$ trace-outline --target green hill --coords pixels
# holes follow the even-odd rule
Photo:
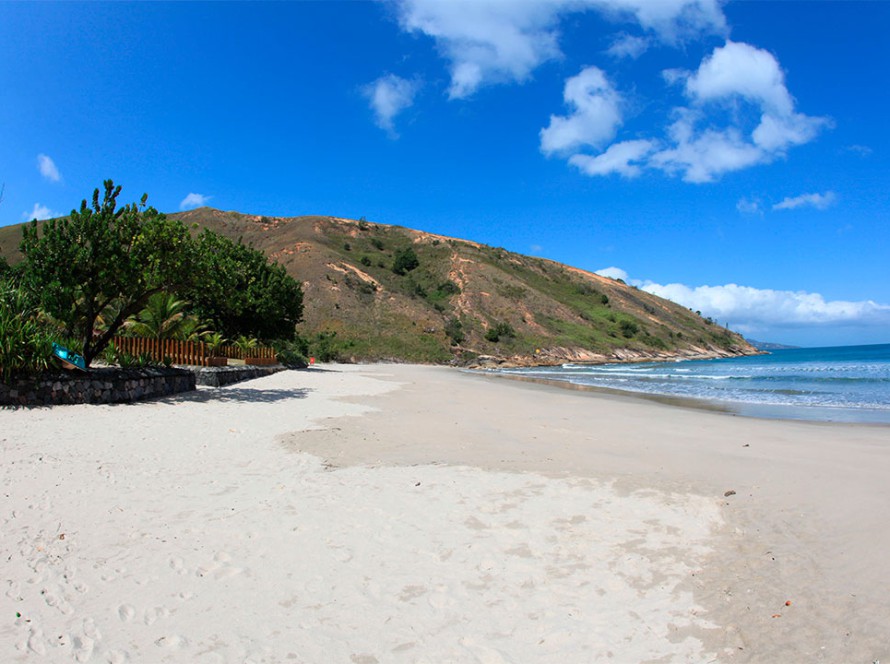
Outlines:
[[[313,338],[323,335],[342,357],[358,360],[392,360],[426,362],[470,361],[477,356],[491,356],[517,364],[751,354],[758,352],[746,340],[685,308],[617,281],[541,258],[525,256],[494,247],[393,226],[339,218],[316,216],[288,218],[262,217],[204,208],[170,215],[196,230],[207,228],[260,249],[303,283],[305,298],[304,322],[299,326],[301,335]],[[0,228],[0,253],[15,263],[21,226]]]

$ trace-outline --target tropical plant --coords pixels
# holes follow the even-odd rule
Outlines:
[[[138,313],[128,319],[125,325],[130,332],[137,336],[153,339],[182,339],[187,319],[186,314],[187,302],[177,299],[174,295],[162,292],[151,295],[148,300],[145,307]]]
[[[39,372],[48,368],[52,356],[53,342],[57,340],[56,332],[53,328],[40,320],[34,303],[23,290],[14,287],[9,281],[0,279],[0,379],[6,382],[16,375]]]
[[[254,337],[250,337],[242,335],[234,340],[234,345],[240,350],[246,354],[250,351],[254,349],[259,345],[259,341]]]
[[[222,336],[222,334],[218,332],[211,332],[206,335],[204,339],[211,356],[217,356],[221,347],[227,344],[228,340]]]

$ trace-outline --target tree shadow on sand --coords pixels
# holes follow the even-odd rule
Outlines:
[[[187,403],[274,403],[295,399],[305,399],[312,390],[307,388],[271,389],[252,388],[227,386],[218,388],[206,387],[187,392],[160,398],[157,403],[176,405]]]

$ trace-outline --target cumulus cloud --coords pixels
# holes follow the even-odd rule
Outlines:
[[[648,49],[651,43],[650,39],[643,37],[622,33],[616,37],[605,53],[615,58],[622,58],[637,59]]]
[[[541,131],[541,148],[546,155],[558,151],[567,154],[569,162],[590,176],[617,173],[625,177],[636,177],[645,168],[655,168],[693,183],[713,182],[724,174],[771,162],[785,155],[789,148],[813,140],[820,130],[831,124],[827,118],[811,117],[795,111],[795,103],[786,86],[783,72],[773,54],[747,44],[728,41],[704,58],[696,71],[666,70],[661,73],[668,86],[681,85],[688,105],[674,107],[664,138],[619,141],[597,156],[584,153],[587,147],[601,147],[603,141],[614,137],[622,120],[622,98],[609,84],[601,70],[592,67],[566,82],[565,102],[577,108],[570,116],[551,116],[550,126]],[[579,85],[578,79],[587,74],[587,85]]]
[[[736,203],[736,210],[743,214],[753,214],[762,215],[761,201],[755,197],[750,199],[743,197]]]
[[[551,115],[549,125],[540,131],[540,148],[545,154],[562,153],[585,147],[597,147],[612,139],[622,120],[621,108],[622,98],[607,79],[603,71],[596,67],[587,67],[577,75],[567,80],[564,89],[564,102],[573,110],[566,116]]]
[[[36,202],[31,212],[24,212],[22,215],[23,220],[30,221],[35,219],[39,221],[54,218],[61,216],[47,207]]]
[[[728,322],[732,328],[746,332],[774,328],[786,328],[820,326],[869,326],[890,324],[890,304],[881,304],[871,300],[859,301],[827,300],[819,293],[754,288],[731,283],[717,286],[690,286],[678,283],[660,284],[654,282],[629,279],[625,271],[614,266],[596,272],[601,275],[619,278],[650,293],[668,299],[721,322]]]
[[[713,181],[725,173],[772,161],[784,155],[789,147],[811,141],[821,129],[830,125],[828,118],[810,117],[795,111],[795,103],[785,84],[784,73],[772,53],[744,43],[727,41],[725,45],[717,48],[703,60],[697,71],[685,77],[685,93],[693,108],[678,108],[675,112],[677,118],[669,129],[668,135],[672,144],[652,157],[651,164],[670,173],[680,173],[685,181],[697,183]],[[746,102],[759,116],[759,123],[749,133],[743,125],[742,113],[734,113],[731,123],[722,128],[699,128],[709,111]],[[675,72],[670,78],[680,78]]]
[[[646,291],[661,296],[722,321],[730,321],[737,325],[753,329],[766,326],[775,327],[809,325],[866,324],[890,324],[890,305],[882,305],[870,300],[857,302],[836,300],[827,302],[821,294],[802,291],[787,291],[753,288],[734,284],[691,287],[681,284],[667,284],[645,283],[641,288]]]
[[[53,182],[59,182],[61,179],[61,175],[54,161],[48,156],[42,153],[37,156],[37,164],[40,174],[46,179]]]
[[[394,119],[399,113],[413,105],[415,96],[419,88],[418,82],[408,80],[388,73],[362,89],[375,116],[376,124],[387,132],[393,137],[395,137]]]
[[[567,14],[592,10],[618,20],[633,21],[665,42],[674,43],[686,36],[704,31],[720,33],[725,30],[725,21],[718,0],[543,0],[525,0],[521,2],[506,2],[502,0],[475,0],[471,2],[444,2],[440,0],[395,0],[400,25],[405,31],[422,33],[434,39],[439,52],[450,64],[451,83],[448,94],[452,99],[468,97],[481,87],[488,84],[524,82],[541,63],[561,57],[558,27],[561,18]]]
[[[823,194],[817,193],[804,194],[794,197],[787,197],[780,202],[772,206],[772,210],[789,210],[801,207],[812,207],[821,210],[828,209],[836,200],[836,194],[832,191],[828,191]]]
[[[209,202],[212,197],[197,193],[190,193],[180,202],[180,210],[188,210],[204,206]]]
[[[608,278],[617,279],[627,282],[629,277],[628,273],[624,269],[612,266],[614,267],[609,267],[598,270],[594,273]]]
[[[726,29],[725,17],[722,12],[719,0],[587,0],[585,4],[609,15],[625,20],[632,18],[643,28],[653,32],[664,42],[673,44],[685,38],[702,33],[724,33]]]
[[[570,157],[569,162],[588,175],[607,175],[611,173],[617,173],[628,178],[637,177],[641,172],[641,164],[646,156],[656,147],[652,141],[644,140],[635,140],[615,143],[600,155],[592,156],[585,154],[577,154]]]
[[[397,4],[400,23],[405,31],[423,33],[434,39],[440,54],[450,62],[451,83],[448,94],[452,98],[466,98],[484,84],[525,81],[539,64],[560,56],[556,28],[558,13],[566,4],[560,0],[549,2],[538,0],[516,3],[499,0],[476,0],[472,2],[442,2],[438,0],[400,0]]]
[[[564,98],[571,111],[566,115],[551,115],[548,126],[540,131],[540,148],[545,155],[559,154],[590,176],[613,174],[634,178],[645,168],[657,169],[696,184],[715,181],[724,174],[781,159],[791,147],[807,143],[832,122],[800,113],[785,83],[785,76],[774,54],[745,43],[728,40],[705,57],[696,70],[670,69],[662,72],[667,85],[676,86],[685,99],[676,106],[663,136],[635,136],[632,141],[619,137],[614,150],[607,144],[615,139],[624,117],[622,98],[599,67],[589,67],[566,81]],[[634,26],[637,31],[621,32],[605,52],[615,58],[635,58],[656,43],[682,47],[684,40],[706,34],[726,35],[727,27],[720,0],[550,0],[447,2],[440,0],[392,0],[402,30],[429,36],[450,68],[449,96],[453,99],[467,98],[485,85],[526,82],[543,63],[561,58],[559,26],[568,15],[594,11],[605,18]],[[399,105],[378,114],[378,124],[387,128]]]

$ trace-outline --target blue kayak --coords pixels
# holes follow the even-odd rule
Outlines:
[[[78,369],[82,371],[86,370],[84,358],[83,357],[56,343],[53,343],[53,355],[60,360],[65,368],[74,369]]]

